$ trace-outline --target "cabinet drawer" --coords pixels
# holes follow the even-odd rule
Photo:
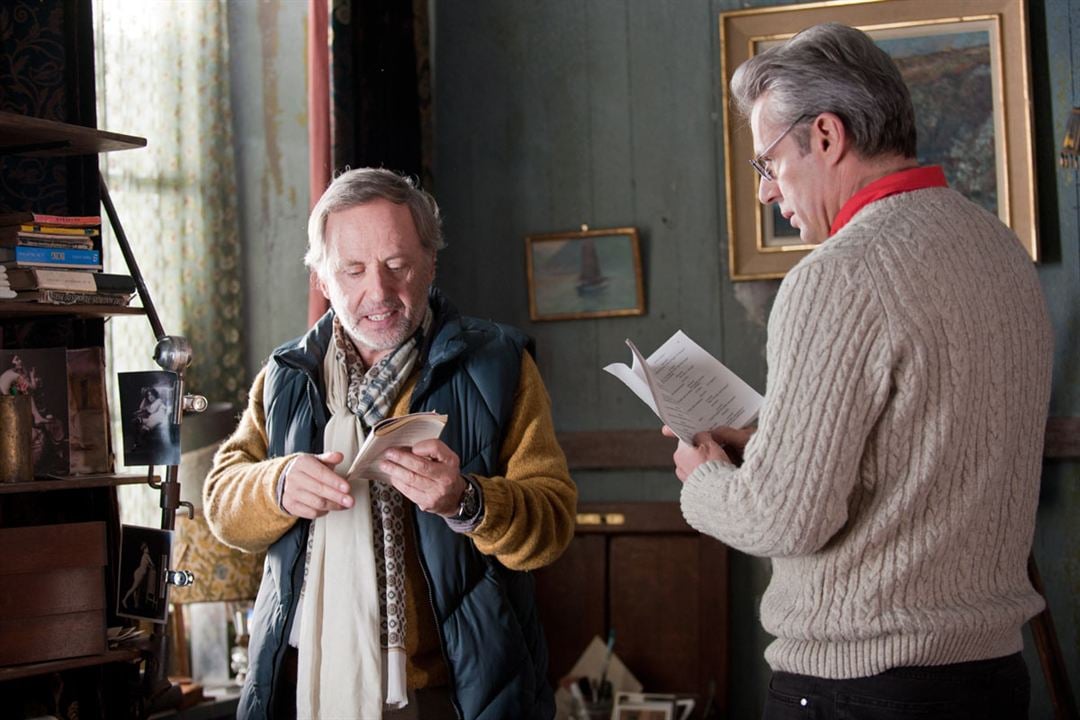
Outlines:
[[[14,528],[0,528],[0,545],[4,550],[0,555],[0,665],[18,664],[104,653],[106,649],[104,567],[107,554],[105,524],[100,522]]]

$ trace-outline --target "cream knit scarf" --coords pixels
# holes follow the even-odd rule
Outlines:
[[[297,696],[297,717],[301,720],[351,718],[380,719],[384,705],[397,710],[407,704],[403,619],[398,615],[404,607],[402,568],[392,557],[402,549],[382,538],[399,497],[392,488],[384,488],[361,477],[348,477],[354,504],[351,509],[327,514],[312,522],[308,561],[300,612]],[[332,348],[324,355],[323,370],[327,402],[331,416],[324,433],[324,449],[341,451],[345,459],[334,470],[344,476],[364,439],[364,422],[349,408],[350,382],[349,364]],[[416,335],[373,370],[372,380],[394,378],[386,387],[373,388],[378,404],[387,408],[402,382],[409,376],[418,355]],[[395,631],[387,644],[387,622]],[[362,417],[368,423],[375,419],[370,412]],[[386,593],[394,599],[388,610]],[[430,325],[430,311],[422,327]]]

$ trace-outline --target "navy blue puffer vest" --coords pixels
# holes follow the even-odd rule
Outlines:
[[[547,651],[534,602],[532,576],[507,569],[494,558],[480,554],[468,538],[452,532],[441,517],[414,509],[416,536],[423,569],[450,673],[455,705],[464,720],[498,720],[506,718],[551,718],[554,713],[553,693],[546,680]],[[460,316],[438,291],[433,290],[430,298],[435,317],[429,345],[422,350],[420,371],[410,410],[435,410],[450,415],[442,440],[461,457],[461,472],[496,476],[503,429],[510,416],[519,378],[521,353],[528,348],[528,339],[518,331],[498,324]],[[321,362],[332,335],[332,312],[324,316],[308,334],[277,349],[270,358],[265,391],[270,458],[294,452],[322,452],[322,433],[328,419],[323,394]],[[250,668],[237,716],[241,720],[270,718],[274,691],[299,593],[308,522],[301,520],[269,549],[253,618],[249,650]]]

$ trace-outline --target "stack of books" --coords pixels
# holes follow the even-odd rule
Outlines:
[[[16,297],[16,292],[10,287],[10,283],[7,274],[7,270],[6,266],[0,265],[0,300],[5,299],[11,299]]]
[[[101,217],[96,216],[45,215],[27,212],[0,215],[0,262],[5,270],[8,293],[0,294],[0,298],[54,304],[128,305],[136,289],[134,279],[126,275],[102,273],[100,242]]]

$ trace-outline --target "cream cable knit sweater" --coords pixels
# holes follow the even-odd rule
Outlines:
[[[739,468],[717,462],[705,462],[690,475],[681,492],[682,511],[691,526],[745,552],[773,558],[773,576],[760,606],[764,628],[777,638],[765,652],[772,669],[829,678],[863,677],[897,666],[946,664],[1008,655],[1022,648],[1021,625],[1044,605],[1027,579],[1026,562],[1032,541],[1051,376],[1052,338],[1041,288],[1031,262],[1014,237],[997,219],[950,189],[933,187],[890,197],[865,206],[850,223],[796,266],[783,281],[767,329],[768,390],[759,425]]]

